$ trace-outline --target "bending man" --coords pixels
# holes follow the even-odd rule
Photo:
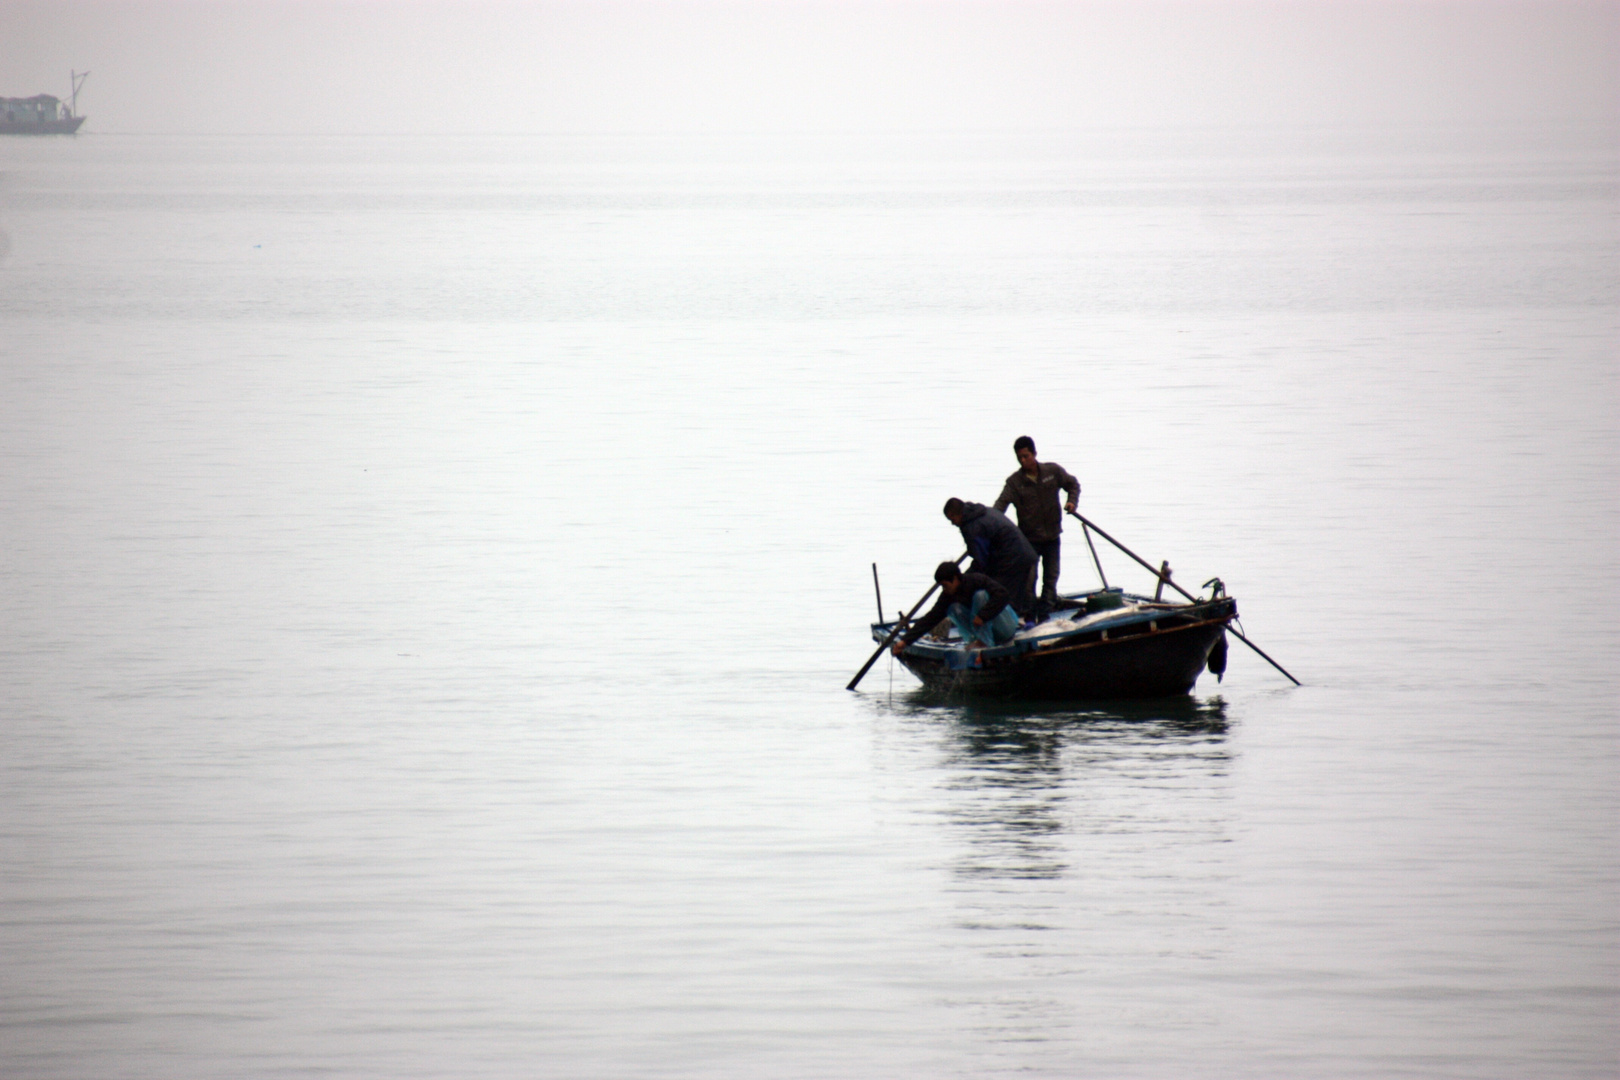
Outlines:
[[[1011,640],[1020,624],[1011,604],[1008,592],[993,578],[971,571],[963,574],[955,562],[944,562],[936,569],[935,578],[941,589],[941,597],[930,610],[910,626],[904,636],[896,640],[892,647],[894,655],[899,656],[905,648],[927,634],[948,616],[969,648],[997,645]]]
[[[1020,436],[1013,445],[1021,468],[1008,477],[994,505],[994,510],[1003,511],[1010,505],[1017,507],[1018,527],[1040,559],[1043,571],[1038,613],[1042,615],[1051,611],[1058,601],[1056,585],[1059,576],[1062,521],[1064,511],[1074,512],[1081,489],[1078,480],[1056,463],[1037,461],[1034,441],[1028,436]],[[1060,509],[1058,495],[1060,490],[1068,495],[1066,502]]]
[[[1009,594],[1013,610],[1022,617],[1033,607],[1033,585],[1038,556],[1025,537],[1001,512],[979,504],[951,497],[944,506],[944,515],[958,527],[973,561],[968,570],[995,578]]]

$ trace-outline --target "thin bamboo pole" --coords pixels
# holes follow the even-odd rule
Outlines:
[[[916,614],[938,588],[937,581],[901,620],[895,624],[894,628],[885,638],[872,655],[851,680],[845,689],[853,691],[882,654],[892,643],[901,630]],[[969,553],[965,552],[955,560],[959,566]],[[882,617],[880,610],[880,622]]]
[[[1093,529],[1105,539],[1157,577],[1158,573],[1153,566],[1085,517],[1074,511],[1068,511],[1072,516],[1081,521],[1084,528]],[[1227,630],[1249,647],[1296,685],[1303,685],[1285,669],[1239,631],[1228,626]],[[1189,601],[1197,602],[1198,598],[1189,593],[1178,584],[1166,576],[1159,579],[1168,584]]]

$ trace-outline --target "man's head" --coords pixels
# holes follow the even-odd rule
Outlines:
[[[960,525],[962,520],[965,507],[965,503],[960,498],[952,497],[944,504],[943,512],[953,525]]]
[[[1032,438],[1026,435],[1017,438],[1013,445],[1015,455],[1023,468],[1028,471],[1034,471],[1037,465],[1036,450],[1035,444]]]
[[[954,595],[960,585],[961,575],[960,569],[957,563],[948,561],[940,564],[936,569],[934,577],[936,582],[947,596]]]

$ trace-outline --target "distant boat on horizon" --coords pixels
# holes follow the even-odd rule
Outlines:
[[[86,118],[76,112],[76,100],[79,89],[89,72],[79,73],[70,71],[71,95],[67,103],[52,95],[42,94],[27,98],[12,98],[0,97],[0,134],[21,134],[34,135],[75,133]]]

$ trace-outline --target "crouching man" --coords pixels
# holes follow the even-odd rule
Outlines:
[[[936,569],[935,578],[941,589],[941,597],[930,610],[911,625],[903,636],[895,641],[892,650],[897,657],[907,647],[931,631],[946,618],[950,619],[969,648],[998,645],[1011,640],[1021,624],[1010,603],[1011,595],[995,578],[975,572],[963,573],[955,562],[944,562]]]

